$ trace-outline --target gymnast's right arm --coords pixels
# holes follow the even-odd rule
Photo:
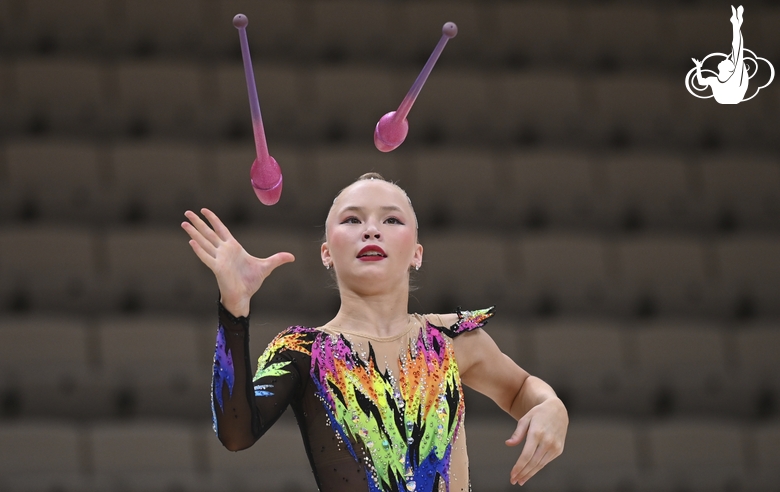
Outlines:
[[[294,260],[293,254],[282,252],[263,259],[249,255],[214,213],[204,207],[201,211],[212,227],[207,224],[195,213],[188,211],[184,215],[190,220],[182,223],[182,227],[191,237],[189,243],[197,256],[215,274],[220,292],[220,325],[217,337],[213,383],[214,425],[220,439],[228,449],[237,450],[251,446],[278,416],[266,415],[257,406],[252,387],[249,381],[251,373],[248,350],[248,320],[250,300],[260,287],[267,276],[277,267]],[[274,357],[285,357],[286,351],[280,351]],[[279,408],[264,397],[272,408]],[[284,396],[277,391],[276,398]]]

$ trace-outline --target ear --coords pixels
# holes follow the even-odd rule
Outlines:
[[[329,249],[327,242],[323,242],[321,246],[321,257],[323,265],[333,264],[332,263],[332,261]]]
[[[420,265],[422,264],[423,252],[423,247],[420,243],[416,244],[414,253],[413,258],[414,265]]]

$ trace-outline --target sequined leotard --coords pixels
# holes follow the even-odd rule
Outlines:
[[[318,487],[323,492],[457,492],[470,490],[463,422],[465,407],[461,382],[451,340],[461,334],[481,327],[492,314],[492,308],[478,311],[458,311],[458,321],[450,327],[438,326],[420,315],[403,336],[371,341],[353,335],[330,333],[322,329],[293,326],[280,333],[270,344],[259,359],[256,373],[252,378],[248,346],[248,319],[234,317],[220,305],[220,323],[217,336],[212,389],[212,406],[215,432],[228,449],[244,449],[256,442],[289,406],[293,408]]]

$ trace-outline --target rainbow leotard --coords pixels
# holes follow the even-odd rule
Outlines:
[[[391,340],[366,340],[350,335],[327,332],[317,328],[293,326],[276,336],[259,359],[256,374],[251,378],[248,349],[248,318],[234,318],[220,305],[220,323],[214,360],[212,403],[215,430],[223,443],[245,448],[255,442],[278,418],[289,404],[294,410],[318,487],[322,491],[425,492],[470,490],[463,424],[465,405],[452,339],[463,333],[482,327],[493,313],[492,308],[478,311],[458,311],[458,321],[450,327],[438,326],[421,316],[404,336]]]

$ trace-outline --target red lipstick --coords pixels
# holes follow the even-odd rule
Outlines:
[[[387,257],[387,256],[383,249],[376,245],[368,245],[361,249],[357,257],[362,261],[378,261],[383,259]]]

